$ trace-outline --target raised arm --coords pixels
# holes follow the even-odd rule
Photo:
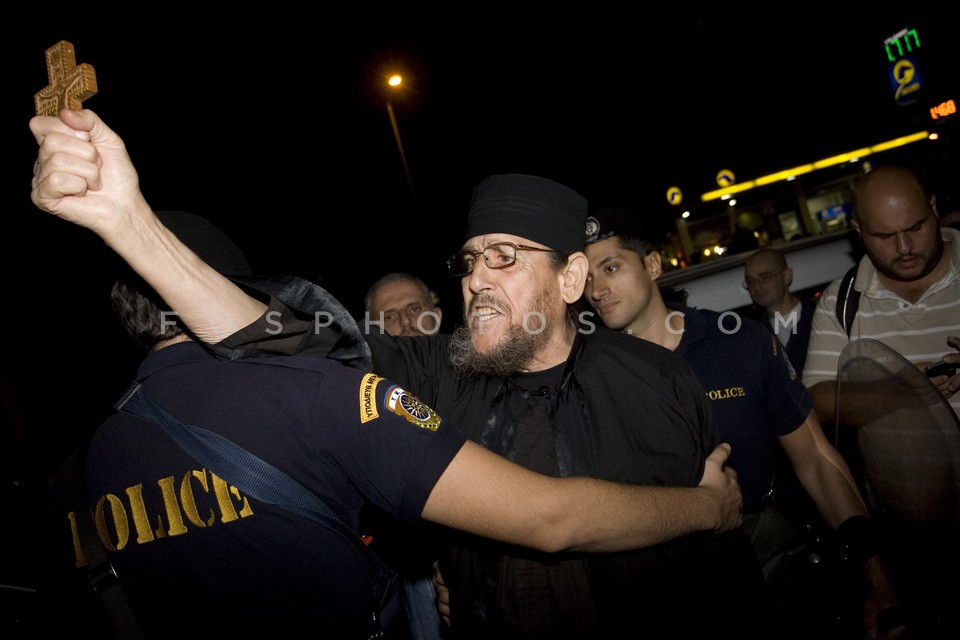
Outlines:
[[[722,468],[729,454],[729,445],[719,445],[707,459],[703,479],[698,487],[657,487],[622,484],[584,477],[552,478],[527,470],[471,442],[467,442],[450,464],[432,491],[422,513],[422,518],[480,535],[549,552],[568,550],[595,551],[619,551],[650,546],[696,531],[729,531],[740,524],[741,495],[734,470]]]
[[[201,260],[158,221],[139,188],[139,179],[122,140],[91,110],[74,111],[64,109],[58,117],[40,116],[31,119],[30,128],[39,146],[32,184],[31,199],[38,208],[93,231],[155,289],[200,339],[214,344],[253,322],[264,313],[265,305],[248,295]]]

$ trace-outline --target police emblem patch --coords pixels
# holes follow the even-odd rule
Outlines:
[[[600,229],[600,225],[596,218],[589,216],[586,221],[586,230],[585,228],[586,242],[589,244],[597,241]]]
[[[440,424],[441,420],[434,410],[399,386],[394,386],[388,392],[385,400],[386,408],[392,412],[405,418],[418,427],[436,431]]]

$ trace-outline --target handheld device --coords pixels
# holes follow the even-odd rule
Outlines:
[[[960,368],[960,363],[942,361],[929,366],[926,370],[927,377],[931,378],[943,375],[954,376]]]

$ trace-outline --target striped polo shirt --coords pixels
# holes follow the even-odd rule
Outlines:
[[[937,361],[945,354],[953,350],[947,343],[947,336],[960,336],[960,231],[945,226],[941,230],[950,259],[949,268],[942,278],[931,286],[916,303],[910,303],[888,289],[880,282],[876,269],[866,255],[860,261],[854,285],[861,293],[858,311],[853,321],[849,339],[835,315],[840,279],[833,281],[821,296],[813,319],[810,339],[802,380],[807,387],[822,381],[836,379],[840,353],[850,340],[858,338],[871,338],[883,343],[912,362]],[[960,416],[960,392],[948,399],[955,412]]]

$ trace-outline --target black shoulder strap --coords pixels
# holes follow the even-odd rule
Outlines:
[[[853,287],[859,264],[854,264],[845,274],[841,280],[835,310],[837,319],[845,330],[848,337],[851,333],[853,319],[856,315],[859,304],[861,292]]]
[[[93,516],[84,494],[86,486],[88,451],[90,444],[90,439],[76,451],[72,464],[72,478],[75,521],[80,544],[86,563],[90,582],[94,589],[101,597],[118,638],[140,639],[144,637],[133,613],[118,582],[117,575],[110,561],[94,523]]]

